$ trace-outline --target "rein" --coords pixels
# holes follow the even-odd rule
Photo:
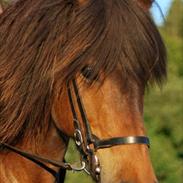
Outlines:
[[[81,157],[81,163],[72,165],[69,163],[48,159],[41,156],[35,155],[12,146],[5,143],[0,143],[0,146],[13,152],[18,154],[31,161],[35,163],[55,177],[55,183],[63,183],[64,181],[66,170],[77,171],[84,171],[91,175],[96,182],[100,182],[100,178],[101,168],[99,160],[96,154],[97,150],[100,149],[109,148],[114,146],[132,144],[144,144],[150,147],[149,137],[143,136],[136,136],[118,137],[106,139],[100,139],[92,133],[92,132],[82,100],[81,96],[80,96],[78,87],[75,78],[71,82],[73,88],[72,92],[69,83],[67,85],[67,89],[69,101],[73,117],[73,122],[75,130],[74,135],[74,140]],[[79,121],[78,117],[74,103],[74,96],[77,104],[81,118],[81,122]],[[58,172],[51,168],[45,164],[49,164],[61,169]],[[84,126],[84,129],[81,128],[81,124]],[[71,94],[74,93],[74,95]]]

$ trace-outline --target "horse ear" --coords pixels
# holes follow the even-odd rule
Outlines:
[[[0,6],[0,15],[3,11],[3,9],[1,3]]]
[[[155,0],[137,0],[138,4],[145,10],[147,11],[151,8],[152,4],[154,1]]]

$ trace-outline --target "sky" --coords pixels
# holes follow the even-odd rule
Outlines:
[[[163,23],[163,19],[159,9],[155,3],[154,2],[152,9],[152,13],[156,23],[159,25],[161,25]],[[156,1],[159,5],[160,6],[165,17],[166,17],[167,14],[172,2],[172,0],[156,0]]]

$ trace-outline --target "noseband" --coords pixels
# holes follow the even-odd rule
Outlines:
[[[80,171],[84,171],[91,175],[96,182],[100,182],[100,178],[101,168],[99,160],[96,154],[98,149],[110,148],[114,146],[132,144],[144,144],[150,147],[149,138],[145,136],[137,136],[117,137],[106,139],[100,139],[95,135],[92,132],[82,100],[81,96],[80,96],[78,87],[75,78],[71,82],[67,84],[67,89],[69,101],[73,117],[73,122],[75,130],[73,137],[78,150],[81,156],[81,167],[78,168],[76,165],[72,165],[68,163],[52,160],[33,154],[23,151],[22,150],[12,146],[5,143],[0,143],[0,147],[2,147],[12,151],[32,161],[47,171],[55,177],[56,183],[63,183],[65,175],[65,170]],[[46,164],[50,164],[61,169],[57,172],[46,165]],[[78,115],[76,111],[76,106],[79,111],[81,117],[81,121],[79,120]]]

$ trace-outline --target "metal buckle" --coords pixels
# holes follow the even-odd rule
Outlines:
[[[92,163],[95,167],[94,168],[95,174],[100,175],[101,170],[100,169],[100,165],[98,157],[95,155],[93,155],[92,159]]]
[[[101,172],[100,164],[99,160],[96,154],[93,154],[91,157],[91,166],[90,164],[91,168],[91,174],[96,181],[99,182],[100,178],[100,174]]]
[[[86,164],[86,166],[84,170],[87,174],[92,176],[96,181],[99,181],[100,180],[100,176],[101,170],[99,160],[97,156],[97,155],[94,154],[88,157],[89,158]]]
[[[75,142],[77,146],[81,146],[83,142],[83,139],[81,131],[78,129],[76,129],[74,133],[74,136]]]

